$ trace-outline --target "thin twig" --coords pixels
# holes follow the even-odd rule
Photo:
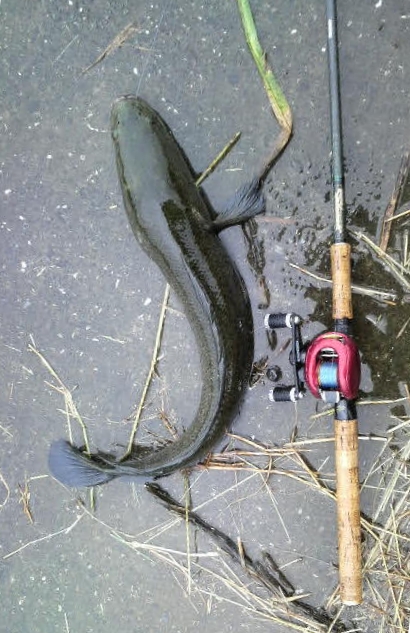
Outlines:
[[[83,69],[82,74],[86,73],[102,61],[109,55],[111,54],[124,43],[128,39],[138,30],[134,23],[130,23],[119,32],[110,43],[104,50],[90,65]]]

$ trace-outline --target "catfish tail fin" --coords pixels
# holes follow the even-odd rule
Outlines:
[[[86,455],[78,449],[65,440],[58,440],[51,445],[48,462],[49,468],[53,476],[59,481],[65,485],[72,487],[89,487],[106,483],[120,474],[115,471],[115,466],[101,463]]]

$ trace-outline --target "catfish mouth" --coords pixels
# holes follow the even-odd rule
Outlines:
[[[117,104],[119,104],[124,101],[138,101],[140,98],[138,96],[131,94],[126,94],[128,95],[123,95],[115,99],[113,103],[113,107]]]
[[[153,108],[141,97],[132,94],[128,94],[119,97],[115,99],[112,105],[112,111],[115,111],[121,109],[121,106],[127,107],[131,104],[134,104],[139,111],[143,113],[150,113],[154,112]]]
[[[132,113],[137,116],[146,118],[151,117],[154,110],[145,100],[138,96],[130,94],[118,97],[113,103],[111,110],[111,131],[112,133],[128,119],[132,116]]]

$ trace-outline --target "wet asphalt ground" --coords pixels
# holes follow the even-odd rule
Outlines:
[[[78,499],[89,500],[85,493],[66,490],[48,475],[47,456],[51,441],[68,435],[63,396],[51,386],[58,383],[28,346],[35,344],[73,395],[94,446],[113,451],[127,442],[131,424],[127,420],[138,402],[150,363],[165,281],[138,248],[123,211],[109,131],[110,104],[121,94],[140,93],[164,116],[198,172],[202,171],[237,130],[243,131],[240,143],[203,187],[216,208],[257,170],[279,131],[246,45],[235,2],[101,2],[3,0],[0,5],[1,23],[1,270],[0,539],[1,633],[144,631],[186,633],[194,630],[271,632],[282,630],[228,602],[194,590],[187,596],[187,580],[146,550],[137,553],[111,534],[115,529],[144,544],[157,526],[168,525],[171,517],[140,487],[119,481],[96,490],[96,520],[84,514]],[[306,319],[304,335],[307,339],[330,325],[330,290],[289,267],[292,262],[324,275],[329,271],[328,251],[332,235],[325,13],[324,2],[251,2],[259,35],[295,116],[293,139],[266,182],[266,216],[258,221],[258,239],[262,241],[271,312],[294,310]],[[348,224],[376,240],[402,157],[410,142],[409,96],[410,6],[408,0],[359,2],[339,1],[339,32]],[[254,556],[267,549],[286,572],[297,591],[310,593],[309,604],[322,607],[336,586],[335,508],[331,501],[284,477],[270,477],[270,496],[260,477],[212,470],[191,475],[194,506],[209,500],[202,514],[234,539],[240,537]],[[410,313],[407,305],[388,306],[355,296],[356,332],[364,361],[362,389],[365,396],[399,398],[401,382],[408,380],[409,334],[396,338]],[[159,370],[148,397],[144,418],[158,417],[158,410],[188,426],[201,388],[196,348],[187,323],[171,295]],[[331,418],[311,419],[320,405],[310,397],[295,407],[269,404],[267,397],[269,384],[262,380],[248,393],[233,430],[263,442],[283,443],[295,432],[308,438],[331,435]],[[285,335],[270,348],[262,325],[265,312],[240,228],[233,228],[222,236],[247,283],[254,310],[256,359],[269,355],[269,362],[280,365],[288,381]],[[361,245],[354,243],[354,281],[399,292],[399,287]],[[391,406],[360,410],[361,433],[385,433],[390,422]],[[185,527],[178,521],[150,542],[159,546],[186,551]],[[83,74],[122,29],[132,21],[138,29],[120,48]],[[332,474],[333,452],[326,444],[308,455],[315,467]],[[380,450],[374,442],[362,442],[359,464],[363,478]],[[195,573],[193,584],[221,596],[233,596],[203,573]],[[377,631],[365,608],[345,614],[365,631]],[[215,552],[216,547],[202,535],[191,535],[200,552]],[[178,496],[184,488],[178,473],[163,483]],[[25,481],[29,481],[31,521],[20,500]],[[370,515],[375,504],[374,493],[366,490],[362,498],[363,509]],[[398,251],[403,248],[403,232],[393,231],[391,246]],[[79,425],[73,420],[74,440],[81,444]]]

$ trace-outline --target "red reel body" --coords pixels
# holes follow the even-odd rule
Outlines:
[[[357,398],[361,375],[361,367],[359,351],[357,345],[351,337],[339,332],[328,332],[320,335],[313,340],[307,349],[305,361],[305,380],[312,394],[318,398],[323,398],[323,392],[328,389],[339,392],[340,396],[348,400],[353,400]]]

